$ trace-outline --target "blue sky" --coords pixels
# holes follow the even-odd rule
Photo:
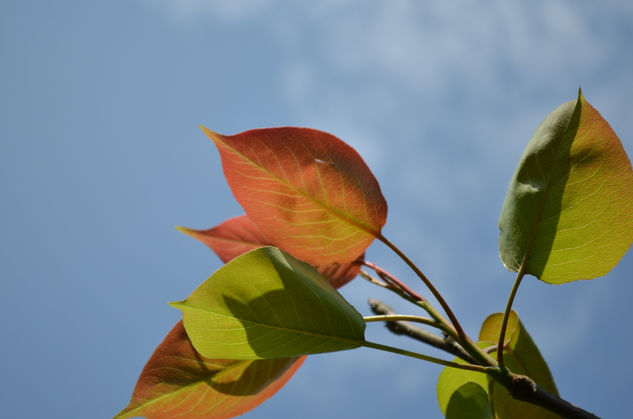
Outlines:
[[[0,236],[0,328],[3,371],[0,398],[4,416],[14,418],[110,418],[127,404],[137,378],[150,353],[180,316],[165,302],[183,299],[221,264],[206,248],[174,230],[174,224],[205,229],[241,212],[223,179],[218,155],[197,124],[228,134],[252,128],[285,125],[308,126],[331,132],[357,148],[374,172],[390,205],[385,235],[407,252],[435,283],[473,336],[487,314],[502,310],[514,276],[505,271],[497,255],[497,219],[509,179],[533,130],[553,108],[576,97],[578,86],[618,133],[629,155],[633,155],[633,3],[626,1],[393,1],[329,0],[320,2],[163,0],[114,0],[106,2],[4,0],[0,5],[0,214],[3,224]],[[630,251],[608,278],[550,287],[531,277],[522,284],[515,307],[547,360],[563,396],[604,417],[623,418],[630,385],[631,306],[633,258]],[[328,417],[441,417],[433,391],[441,368],[368,349],[310,357],[288,385],[247,418],[298,417],[305,419]],[[379,297],[406,313],[413,310],[358,279],[341,291],[364,314],[368,297]],[[403,265],[381,245],[374,244],[367,257],[424,292]],[[412,343],[389,335],[379,326],[369,326],[371,339],[411,347]]]

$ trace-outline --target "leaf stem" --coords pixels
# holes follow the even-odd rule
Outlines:
[[[411,290],[399,280],[387,271],[370,262],[364,262],[365,265],[371,268],[379,275],[382,280],[373,277],[369,274],[363,271],[360,273],[363,278],[374,284],[390,290],[406,300],[420,307],[429,313],[436,323],[434,326],[443,331],[459,348],[463,352],[456,355],[468,361],[476,360],[479,365],[497,366],[497,361],[487,353],[483,351],[467,337],[460,337],[453,326],[430,304],[430,302]],[[376,313],[377,314],[396,314],[392,312]],[[448,352],[455,354],[456,353],[448,349]],[[442,349],[447,350],[443,345]],[[436,344],[431,345],[438,347]]]
[[[521,281],[525,274],[525,263],[522,263],[520,267],[516,277],[511,291],[508,299],[503,318],[500,330],[498,343],[497,346],[497,361],[500,368],[504,368],[503,351],[505,340],[506,331],[512,306],[518,290]]]
[[[423,282],[437,300],[448,317],[452,325],[460,339],[467,340],[468,339],[463,329],[450,307],[436,288],[435,288],[431,282],[413,262],[396,246],[381,234],[377,238],[398,255],[414,272]]]
[[[416,301],[426,301],[426,299],[414,291],[396,277],[387,271],[381,268],[375,264],[369,261],[363,261],[363,264],[368,267],[375,271],[386,283],[391,284],[395,288],[403,292]]]
[[[380,315],[363,317],[365,322],[376,322],[403,321],[407,321],[420,323],[435,327],[440,328],[440,327],[436,321],[431,319],[426,318],[412,315],[400,315],[396,314],[390,315],[384,314],[386,315]]]
[[[388,352],[423,360],[445,366],[484,373],[488,373],[488,367],[470,364],[463,364],[442,359],[399,348],[368,341],[363,341],[360,346],[362,346]]]
[[[449,321],[448,321],[425,299],[412,291],[407,291],[408,287],[404,286],[404,288],[395,284],[399,283],[403,283],[386,271],[374,264],[366,265],[375,270],[385,282],[380,281],[364,271],[361,270],[360,275],[371,283],[382,287],[395,293],[404,299],[412,303],[425,310],[437,322],[436,327],[440,328],[445,333],[455,339],[459,340],[457,333]],[[393,281],[395,278],[397,282]]]
[[[397,335],[404,335],[436,348],[443,350],[462,359],[468,363],[475,364],[482,364],[474,359],[455,339],[455,338],[444,331],[446,325],[435,325],[445,332],[440,336],[405,321],[388,321],[385,325],[391,332]],[[388,305],[377,299],[369,299],[369,304],[372,311],[377,315],[395,315],[396,313]]]

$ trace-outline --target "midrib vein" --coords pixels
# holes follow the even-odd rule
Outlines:
[[[270,177],[282,184],[283,184],[293,191],[298,195],[302,196],[313,202],[338,218],[370,234],[375,237],[378,237],[380,233],[358,221],[347,216],[336,209],[327,205],[301,190],[297,188],[286,180],[280,178],[242,153],[237,150],[224,141],[218,138],[217,141],[219,142],[245,161],[249,163],[254,167],[266,173]],[[362,201],[366,201],[364,196]]]

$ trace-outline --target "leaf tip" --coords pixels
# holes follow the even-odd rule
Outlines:
[[[180,301],[170,302],[166,303],[172,307],[182,310],[186,307],[186,300],[182,300]]]
[[[197,231],[196,230],[181,226],[175,226],[175,229],[182,233],[191,237],[194,237]]]
[[[206,136],[213,140],[221,136],[221,135],[207,128],[202,125],[199,125],[200,128]]]
[[[578,91],[578,101],[584,101],[586,100],[582,92],[582,88],[579,84]]]

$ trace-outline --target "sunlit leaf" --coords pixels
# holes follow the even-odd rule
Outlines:
[[[234,195],[251,219],[274,244],[292,254],[299,259],[315,265],[351,262],[361,255],[376,237],[380,237],[380,231],[386,220],[387,206],[375,177],[355,150],[337,138],[327,133],[311,129],[286,127],[253,130],[230,136],[217,134],[205,128],[202,129],[214,142],[220,152],[225,176]]]
[[[247,215],[243,215],[237,217],[231,218],[212,228],[204,230],[198,230],[181,227],[176,227],[182,232],[200,241],[205,244],[225,263],[226,263],[238,256],[260,247],[274,245],[250,219]]]
[[[217,271],[185,300],[172,305],[182,310],[185,328],[194,346],[200,353],[209,358],[252,359],[286,357],[351,349],[360,346],[364,341],[365,324],[361,315],[311,266],[294,258],[276,247],[262,247],[233,259]]]
[[[269,246],[273,244],[250,219],[247,215],[241,215],[227,220],[215,227],[205,230],[197,230],[181,227],[177,227],[180,231],[202,242],[215,252],[221,260],[225,263],[242,254],[263,246]],[[349,263],[324,265],[316,267],[319,272],[328,279],[335,288],[341,287],[358,275],[364,258],[364,253],[354,261]]]
[[[485,374],[478,372],[446,367],[442,372],[438,380],[437,389],[438,400],[441,410],[447,419],[490,419],[491,415],[488,397],[488,379]],[[453,361],[464,363],[460,358]]]
[[[499,247],[502,260],[508,269],[516,271],[524,264],[525,271],[549,283],[562,283],[580,279],[592,279],[606,274],[617,264],[633,242],[633,173],[631,165],[619,140],[608,124],[579,92],[578,100],[566,103],[555,110],[541,123],[527,146],[509,187],[499,221],[500,231]]]
[[[142,417],[153,419],[226,419],[240,415],[258,406],[278,391],[298,369],[305,357],[264,360],[216,360],[205,358],[197,353],[190,342],[180,320],[157,348],[140,375],[130,403],[115,419]]]
[[[316,267],[317,271],[326,278],[334,288],[338,289],[352,280],[360,273],[362,264],[364,260],[364,253],[355,260],[356,261],[340,264],[336,263],[328,265]]]
[[[516,313],[512,310],[506,332],[506,348],[504,352],[504,361],[507,367],[514,373],[529,376],[542,388],[553,394],[558,395],[558,392],[548,367],[540,352],[525,328],[520,321]],[[495,414],[502,419],[537,419],[559,418],[559,416],[534,405],[513,399],[505,388],[499,384],[495,383],[494,388]],[[490,345],[496,345],[503,317],[503,313],[497,313],[489,316],[483,323],[478,340]]]

